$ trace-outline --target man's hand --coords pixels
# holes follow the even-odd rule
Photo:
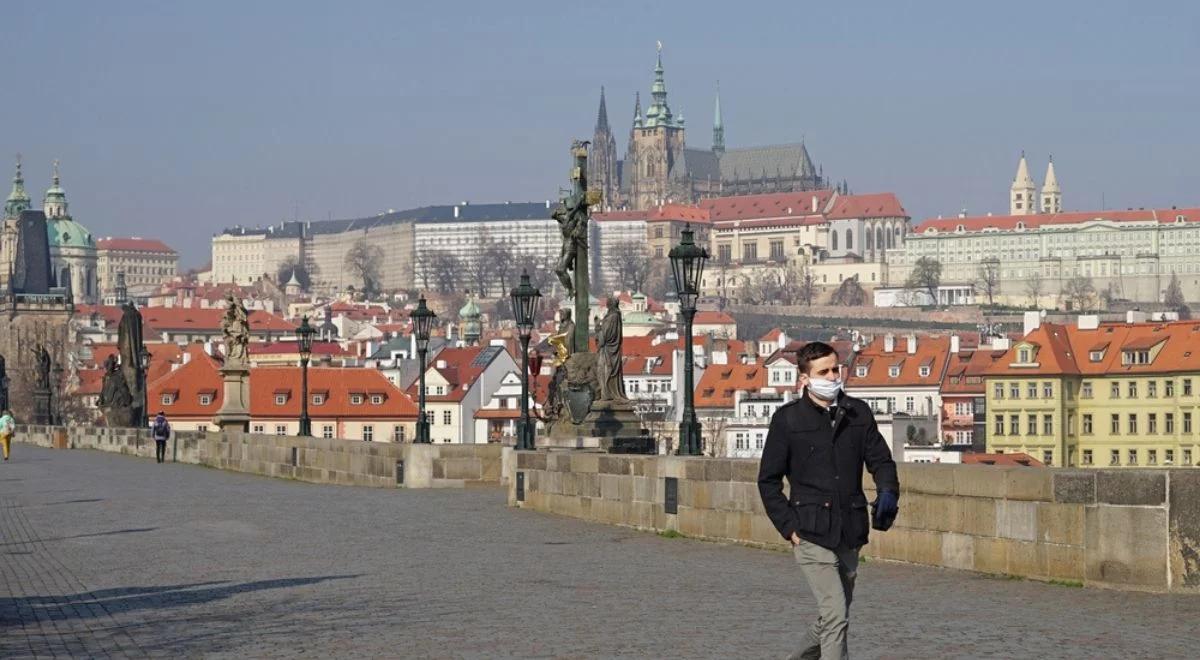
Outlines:
[[[889,490],[879,492],[876,500],[873,504],[873,514],[872,527],[878,530],[885,531],[891,527],[898,513],[898,494]]]
[[[800,537],[794,531],[791,537],[791,541],[794,546],[799,545],[802,541]]]

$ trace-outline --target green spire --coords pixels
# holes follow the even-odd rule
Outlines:
[[[719,82],[718,80],[716,90],[712,150],[719,154],[725,152],[725,147],[723,123],[721,110],[719,88]]]
[[[59,164],[56,159],[53,163],[52,186],[46,191],[43,202],[44,211],[47,217],[53,219],[67,216],[67,204],[65,196],[65,192],[60,185]]]
[[[640,92],[635,92],[635,106],[633,124],[635,128],[643,126],[643,121],[642,112],[640,102]]]
[[[664,70],[661,57],[662,43],[658,42],[658,51],[655,72],[655,80],[652,86],[652,102],[646,113],[646,120],[645,125],[649,127],[658,126],[673,126],[673,117],[667,102],[667,95],[664,78]]]
[[[16,169],[14,177],[12,190],[6,201],[5,208],[5,217],[10,218],[17,217],[21,212],[30,209],[30,199],[24,189],[24,181],[21,166],[21,156],[17,153],[16,160]]]

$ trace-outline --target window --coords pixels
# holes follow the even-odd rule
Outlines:
[[[1189,377],[1188,379],[1183,379],[1183,396],[1192,396],[1192,381]]]
[[[401,425],[395,425],[393,432],[393,441],[399,443],[405,442],[406,437],[406,430],[405,426]]]
[[[1030,363],[1031,354],[1029,348],[1021,348],[1018,353],[1018,362],[1022,364],[1026,364]]]
[[[732,246],[729,244],[720,244],[718,247],[718,263],[729,264],[732,260]]]
[[[1020,399],[1020,386],[1018,382],[1014,382],[1010,384],[1009,390],[1010,398],[1015,399]]]
[[[364,425],[362,428],[362,440],[369,442],[373,441],[373,425]]]
[[[265,433],[265,426],[261,424],[257,424],[252,426],[252,432],[260,434]]]
[[[1092,382],[1084,382],[1081,386],[1081,398],[1090,399],[1093,395]]]
[[[1004,435],[1004,420],[1003,415],[996,414],[998,415],[994,415],[994,434],[999,436],[1000,435]]]
[[[897,364],[889,367],[889,377],[895,378],[899,376],[900,372],[900,368]]]
[[[286,394],[275,394],[275,405],[280,406],[285,404],[287,400]]]
[[[1174,449],[1164,449],[1164,464],[1169,465],[1174,464]]]
[[[1157,465],[1157,449],[1147,449],[1147,465]]]
[[[1174,434],[1175,430],[1175,420],[1174,413],[1169,412],[1164,414],[1164,432],[1168,434]]]
[[[1136,413],[1130,413],[1128,416],[1128,421],[1127,425],[1129,434],[1135,434],[1138,432],[1137,415]]]
[[[867,376],[868,371],[868,367],[864,366],[857,366],[855,373],[856,377],[862,378]]]
[[[199,404],[203,406],[209,406],[212,402],[212,394],[199,394]]]
[[[1124,351],[1122,354],[1122,362],[1126,365],[1144,365],[1150,363],[1150,350],[1137,350],[1135,351]]]
[[[197,426],[197,431],[201,432],[202,433],[206,433],[208,429],[208,425],[202,424]]]
[[[1004,390],[1003,383],[994,383],[993,391],[993,395],[995,399],[1004,399]]]
[[[973,403],[968,401],[969,402],[955,402],[955,414],[961,416],[973,415]]]
[[[1053,398],[1053,382],[1044,382],[1042,385],[1042,394],[1043,398]]]
[[[1033,436],[1037,434],[1037,414],[1028,414],[1027,417],[1027,435]]]
[[[1084,414],[1082,418],[1082,431],[1084,435],[1091,435],[1093,432],[1093,419],[1091,414]]]
[[[771,240],[769,246],[771,260],[782,260],[785,258],[784,251],[784,242],[781,240]]]
[[[1152,380],[1147,383],[1147,398],[1157,398],[1157,381]]]
[[[1188,448],[1182,449],[1182,455],[1183,465],[1192,466],[1192,450]]]
[[[919,369],[919,377],[928,377],[930,374],[930,366],[920,366]]]
[[[352,394],[350,397],[350,403],[353,405],[361,405],[363,402],[363,394]]]
[[[1175,396],[1174,389],[1174,380],[1165,380],[1164,383],[1164,396],[1169,398]]]
[[[332,439],[334,436],[334,427],[331,425],[324,425],[322,428],[322,437],[326,439]]]
[[[1031,382],[1027,384],[1027,398],[1032,399],[1037,399],[1037,382]]]
[[[763,433],[757,433],[755,441],[756,449],[762,450],[764,446],[764,441],[765,439]]]
[[[1053,416],[1048,414],[1045,415],[1043,415],[1043,427],[1042,434],[1048,436],[1053,436]]]
[[[1129,398],[1138,398],[1138,389],[1136,381],[1129,381],[1127,390],[1128,390],[1127,394]]]
[[[1135,449],[1129,449],[1127,452],[1127,464],[1135,467],[1138,463],[1138,451]]]
[[[1182,415],[1183,425],[1182,432],[1185,434],[1192,434],[1192,412],[1183,412]]]
[[[1114,435],[1118,435],[1120,432],[1120,426],[1119,415],[1114,412],[1111,416],[1111,421],[1110,434]]]
[[[1118,449],[1111,449],[1110,452],[1110,466],[1116,466],[1120,464],[1120,454]]]
[[[1053,463],[1053,455],[1052,450],[1043,450],[1042,461],[1046,466],[1051,466]]]
[[[1019,415],[1013,414],[1009,418],[1009,427],[1010,435],[1020,435],[1019,420]]]
[[[1120,399],[1120,383],[1118,382],[1111,383],[1110,394],[1110,399]]]
[[[913,413],[915,409],[915,402],[914,397],[908,396],[905,400],[905,410],[909,413]]]
[[[380,394],[372,394],[371,397],[371,405],[379,405],[383,404],[384,400],[384,396]]]
[[[742,249],[743,255],[743,261],[749,262],[753,262],[757,261],[757,242],[745,242]]]
[[[1157,433],[1157,413],[1148,413],[1148,421],[1147,425],[1148,429],[1148,433],[1153,434]]]
[[[278,436],[283,436],[287,434],[287,425],[275,425],[275,434]]]
[[[1082,453],[1082,464],[1088,466],[1093,465],[1093,452],[1089,449],[1085,449]]]
[[[325,394],[312,394],[312,405],[322,405],[325,401]]]
[[[172,394],[163,394],[161,397],[161,401],[162,405],[172,405],[174,398]]]
[[[448,410],[443,411],[443,425],[452,425],[452,412]]]
[[[1100,362],[1103,358],[1104,352],[1101,350],[1089,351],[1089,360],[1092,362]]]

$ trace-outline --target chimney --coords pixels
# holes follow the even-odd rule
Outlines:
[[[1023,328],[1023,335],[1027,336],[1032,332],[1040,327],[1042,317],[1042,313],[1039,311],[1026,311],[1023,316],[1024,321]]]
[[[459,205],[458,207],[457,205],[453,207],[453,214],[456,219],[460,217],[460,212]]]
[[[884,338],[884,353],[892,353],[895,349],[895,335],[891,333],[887,333]]]
[[[917,345],[917,338],[915,334],[910,333],[907,337],[907,354],[912,355],[916,353]]]
[[[1148,317],[1145,312],[1136,309],[1127,311],[1126,320],[1127,324],[1142,323],[1146,322]]]
[[[1094,330],[1098,329],[1099,323],[1099,315],[1079,315],[1077,318],[1077,327],[1081,330]]]
[[[436,367],[439,369],[445,369],[447,366],[447,362],[443,359],[438,359],[440,360],[436,360]]]
[[[811,199],[811,209],[812,213],[817,213],[818,209],[818,197],[814,194]]]
[[[950,354],[956,354],[960,352],[960,338],[957,334],[953,334],[950,338]]]

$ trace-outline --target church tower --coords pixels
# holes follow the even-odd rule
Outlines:
[[[1029,173],[1024,151],[1022,151],[1018,166],[1017,172],[1010,190],[1010,215],[1032,215],[1037,213],[1037,195],[1035,185]]]
[[[602,193],[602,207],[608,209],[619,208],[619,184],[617,172],[616,142],[609,125],[607,114],[604,88],[602,86],[598,114],[589,155],[587,176],[590,187]]]
[[[30,209],[30,199],[24,189],[24,182],[22,171],[20,155],[18,154],[16,161],[16,171],[14,176],[12,189],[6,201],[4,218],[9,219],[17,218],[22,211]]]
[[[1062,194],[1057,180],[1053,163],[1053,159],[1051,154],[1041,195],[1041,213],[1062,213]]]
[[[43,212],[49,220],[59,219],[68,217],[65,193],[61,186],[57,160],[53,163],[52,185],[46,192],[43,201]]]
[[[624,168],[630,182],[628,203],[632,208],[642,210],[670,201],[687,203],[691,201],[690,186],[673,186],[671,181],[672,169],[678,159],[682,158],[685,142],[682,118],[674,115],[668,105],[661,54],[661,43],[659,43],[654,82],[652,86],[652,103],[646,110],[644,120],[640,116],[640,112],[636,114],[629,152]]]

